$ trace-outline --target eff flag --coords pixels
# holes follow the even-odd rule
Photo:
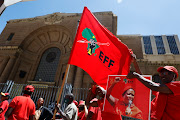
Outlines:
[[[119,74],[126,75],[128,74],[131,60],[131,56],[128,47],[124,44],[102,25],[88,9],[89,8],[85,7],[82,15],[74,42],[73,46],[69,60],[69,64],[75,65],[81,68],[88,73],[95,82],[105,88],[107,83],[108,75],[113,74]]]

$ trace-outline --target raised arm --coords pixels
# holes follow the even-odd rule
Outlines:
[[[136,56],[135,54],[131,54],[132,58],[132,62],[134,66],[135,70],[137,73],[142,74],[141,70],[140,69],[138,63],[137,65]]]
[[[85,102],[87,106],[98,107],[98,102],[96,101],[91,102],[92,99],[96,97],[96,93],[94,93],[96,88],[95,89],[95,85],[93,85],[91,89],[90,87],[90,89],[87,96],[86,101],[87,102]],[[92,92],[93,89],[94,92]]]
[[[116,84],[120,81],[120,77],[116,77],[114,82],[112,84],[108,89],[107,91],[106,98],[112,106],[115,106],[115,101],[116,97],[115,99],[111,94],[112,90]]]
[[[71,117],[66,114],[62,111],[60,107],[62,106],[60,104],[56,104],[55,107],[55,108],[60,115],[64,120],[70,120],[70,118],[68,117]],[[71,108],[69,109],[67,110],[70,111],[73,109]],[[71,113],[72,113],[72,112],[71,111]]]
[[[162,84],[160,85],[145,78],[141,75],[135,72],[130,72],[127,76],[127,78],[131,79],[132,78],[136,78],[143,84],[150,89],[154,91],[156,91],[167,94],[172,94],[173,92],[164,84]]]
[[[88,110],[86,105],[84,105],[84,109],[85,117],[89,116],[88,115]]]

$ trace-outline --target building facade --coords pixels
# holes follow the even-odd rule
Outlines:
[[[81,14],[75,13],[55,13],[47,15],[38,17],[24,19],[12,20],[8,21],[6,26],[0,36],[0,82],[2,83],[8,80],[12,80],[18,83],[25,83],[54,86],[60,86],[65,73],[68,61],[78,25],[78,20],[80,20]],[[117,16],[110,12],[98,12],[94,14],[100,22],[103,25],[115,35],[132,50],[136,54],[138,63],[141,69],[143,74],[149,75],[153,75],[154,80],[158,79],[158,74],[156,70],[159,66],[170,65],[174,65],[178,70],[180,67],[180,54],[179,56],[180,45],[179,40],[177,35],[168,36],[164,35],[159,36],[123,35],[117,35]],[[75,87],[80,88],[89,87],[92,80],[90,76],[84,71],[81,68],[71,65],[68,77],[67,82],[71,84]],[[130,69],[134,70],[133,65]]]

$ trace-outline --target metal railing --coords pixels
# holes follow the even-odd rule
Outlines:
[[[60,90],[61,87],[60,86],[56,86],[40,85],[33,85],[35,89],[32,95],[31,96],[32,100],[36,103],[39,98],[42,97],[44,100],[44,106],[49,107],[47,106],[51,107],[52,105],[52,108],[54,104],[58,98],[58,97]],[[13,83],[13,84],[8,81],[6,82],[8,83],[0,83],[0,92],[9,92],[10,94],[10,99],[14,98],[16,96],[22,95],[24,90],[24,87],[28,84],[19,84]],[[88,88],[73,88],[71,87],[70,91],[74,94],[75,98],[77,101],[81,100],[85,100],[87,96],[88,92]],[[67,89],[66,90],[67,92]]]

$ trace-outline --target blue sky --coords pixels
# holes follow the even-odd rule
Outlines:
[[[118,16],[118,23],[117,34],[120,35],[138,34],[145,35],[168,35],[177,34],[180,38],[180,13],[179,15],[180,7],[180,0],[34,0],[36,1],[21,2],[8,7],[0,17],[0,34],[5,26],[7,21],[13,19],[17,19],[28,18],[50,14],[55,12],[70,13],[82,13],[84,6],[87,6],[92,12],[96,12],[111,11]]]

